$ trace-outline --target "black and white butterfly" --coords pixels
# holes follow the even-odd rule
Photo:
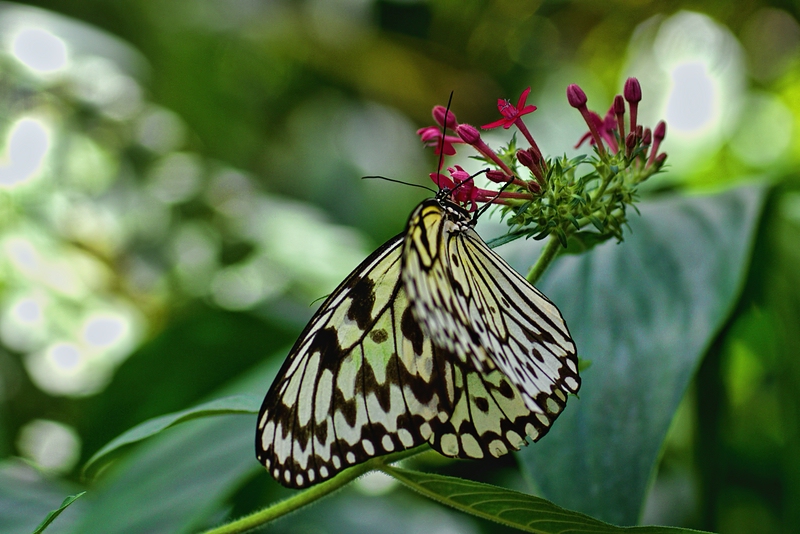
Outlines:
[[[264,400],[257,421],[256,457],[281,484],[294,488],[304,488],[331,477],[346,468],[377,456],[429,443],[431,447],[447,457],[472,458],[499,457],[526,444],[525,435],[535,441],[542,437],[565,407],[568,394],[577,392],[580,386],[575,345],[558,308],[487,246],[474,230],[475,219],[451,199],[447,189],[424,201],[411,212],[405,231],[388,241],[359,265],[323,303],[296,342]]]

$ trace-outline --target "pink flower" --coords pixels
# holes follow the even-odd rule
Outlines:
[[[527,193],[498,192],[480,188],[474,185],[474,176],[471,175],[460,166],[456,165],[447,169],[451,177],[438,173],[431,173],[430,176],[434,183],[441,189],[446,189],[452,192],[452,200],[462,204],[469,204],[469,211],[476,211],[478,203],[493,203],[502,204],[506,203],[505,199],[530,199],[531,195]]]
[[[442,130],[434,125],[418,129],[416,133],[427,146],[434,147],[436,156],[442,153],[449,156],[456,154],[456,150],[452,144],[465,142],[458,137],[443,135]]]
[[[491,123],[482,126],[483,129],[491,129],[502,125],[505,130],[509,128],[517,123],[523,115],[531,113],[537,109],[535,105],[526,105],[526,101],[531,89],[529,86],[521,95],[516,106],[513,106],[509,100],[503,99],[498,99],[498,109],[503,118]]]

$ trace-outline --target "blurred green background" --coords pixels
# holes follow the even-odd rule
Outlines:
[[[641,123],[667,122],[668,172],[650,180],[648,194],[714,192],[755,181],[771,188],[744,284],[734,312],[714,339],[671,427],[641,520],[728,532],[794,532],[800,522],[800,327],[800,180],[800,27],[796,2],[646,2],[337,0],[51,1],[0,4],[0,436],[2,484],[20,484],[0,490],[0,510],[15,509],[24,533],[80,485],[79,467],[105,443],[138,422],[234,391],[266,392],[270,377],[314,309],[309,303],[326,294],[375,247],[402,229],[412,207],[426,195],[416,189],[359,178],[377,174],[426,185],[436,162],[415,136],[415,129],[430,124],[430,109],[454,92],[453,108],[461,121],[481,125],[497,118],[496,98],[516,98],[527,85],[538,110],[527,122],[546,155],[571,154],[585,127],[564,96],[567,83],[579,83],[589,96],[589,106],[602,115],[628,75],[642,83]],[[481,532],[495,527],[437,506],[375,478],[276,529],[319,532],[335,513],[351,532],[381,524],[385,532],[403,532],[423,525],[431,532]],[[246,465],[245,474],[220,482],[217,494],[177,530],[206,526],[255,509],[286,493],[262,472],[251,456],[227,460]],[[494,462],[467,463],[428,458],[426,468],[522,488],[513,457]],[[194,427],[192,440],[220,443],[233,431]],[[254,417],[233,424],[251,442]],[[64,530],[81,522],[79,506],[72,518],[64,516]],[[113,496],[114,481],[94,487]]]

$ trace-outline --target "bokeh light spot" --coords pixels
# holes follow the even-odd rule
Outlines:
[[[183,143],[185,135],[185,128],[183,122],[177,114],[165,109],[154,107],[143,115],[138,124],[137,139],[141,145],[157,154],[165,154],[177,149]]]
[[[120,317],[99,316],[89,320],[83,330],[83,337],[86,343],[95,347],[108,347],[113,345],[120,341],[128,327],[127,321]]]
[[[76,464],[80,457],[81,441],[76,431],[71,427],[55,421],[39,419],[34,419],[21,428],[17,441],[17,447],[21,455],[36,463],[40,468],[57,473],[65,473],[70,471]]]
[[[0,161],[0,187],[10,188],[25,182],[37,174],[50,147],[50,136],[48,130],[41,121],[29,118],[19,120],[13,125],[8,134],[6,152]]]
[[[10,298],[3,304],[3,309],[0,315],[0,339],[5,346],[21,352],[26,352],[40,349],[46,341],[48,336],[48,324],[46,320],[46,310],[47,300],[40,295],[26,294]]]
[[[43,350],[27,354],[23,360],[27,372],[36,386],[43,391],[51,395],[75,396],[76,397],[90,395],[98,392],[107,384],[114,367],[108,362],[98,358],[91,359],[84,348],[72,342],[66,341],[58,341]]]
[[[65,371],[71,371],[77,368],[81,361],[81,353],[75,345],[68,343],[58,343],[51,348],[49,352],[49,357],[56,367]]]
[[[697,61],[677,65],[672,72],[672,87],[666,107],[666,120],[670,127],[690,133],[701,131],[713,123],[714,115],[714,83],[707,70],[705,63]]]
[[[37,323],[42,317],[42,313],[40,305],[33,299],[24,299],[18,302],[14,308],[14,312],[19,321],[25,323]]]
[[[34,274],[40,269],[41,261],[38,253],[30,242],[23,238],[11,238],[6,243],[4,248],[8,259],[10,259],[14,266],[22,272],[28,275]]]
[[[185,153],[174,153],[165,157],[155,165],[148,178],[148,187],[152,194],[161,201],[168,204],[184,202],[188,200],[196,193],[200,186],[203,169],[202,163],[196,155]]]
[[[40,73],[51,73],[64,69],[68,61],[67,47],[64,41],[47,30],[40,28],[24,28],[17,33],[12,42],[12,51],[15,57],[30,69]]]

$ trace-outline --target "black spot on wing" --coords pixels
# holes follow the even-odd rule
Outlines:
[[[339,344],[336,330],[331,327],[327,327],[316,332],[308,350],[310,354],[318,351],[321,355],[320,364],[321,368],[336,369],[340,361],[345,355],[343,350]]]
[[[365,276],[359,279],[354,285],[349,294],[352,301],[346,315],[348,319],[356,322],[359,329],[366,330],[370,324],[372,317],[372,312],[375,302],[374,282],[370,278]]]
[[[488,413],[489,409],[489,404],[487,399],[482,397],[473,397],[474,404],[478,409],[484,413]]]
[[[410,305],[403,312],[401,319],[401,331],[404,337],[409,340],[412,344],[415,355],[421,355],[423,351],[424,335],[419,325],[413,316]]]
[[[504,379],[496,389],[501,395],[508,399],[512,399],[515,397],[515,393],[509,383]]]
[[[388,334],[385,329],[373,329],[369,334],[370,338],[374,343],[379,344],[384,343],[388,338]]]

